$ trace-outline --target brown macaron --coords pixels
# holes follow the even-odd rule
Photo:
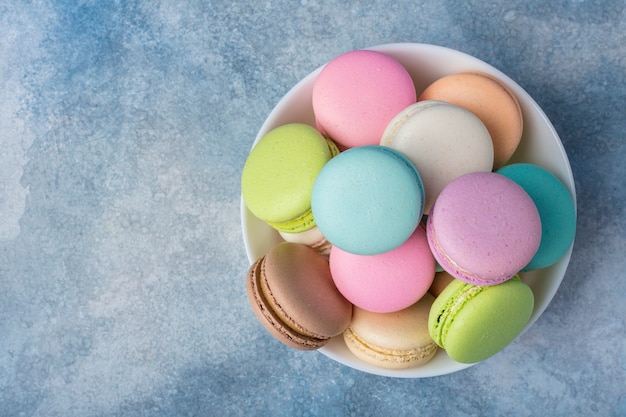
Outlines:
[[[435,274],[433,281],[428,291],[431,294],[435,297],[439,296],[439,295],[445,288],[448,284],[454,280],[454,277],[446,271],[440,271]]]
[[[288,242],[276,244],[269,252],[254,263],[248,271],[246,287],[250,304],[255,314],[261,323],[273,336],[286,345],[301,350],[313,350],[324,346],[331,338],[340,334],[348,327],[352,314],[352,304],[345,299],[336,288],[332,279],[327,259],[315,250],[303,244]]]
[[[418,101],[429,100],[438,100],[450,103],[466,109],[475,114],[483,123],[489,132],[494,146],[494,170],[502,167],[511,157],[519,145],[523,130],[523,120],[521,108],[515,95],[493,76],[476,72],[463,72],[445,76],[437,80],[427,87],[418,98]]]

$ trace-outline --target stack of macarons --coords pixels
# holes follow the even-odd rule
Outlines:
[[[262,137],[251,151],[242,172],[242,197],[251,213],[278,231],[283,240],[249,267],[246,289],[253,311],[266,329],[286,345],[300,349],[317,349],[341,334],[349,350],[359,359],[382,368],[395,369],[424,365],[442,348],[455,362],[476,363],[496,354],[517,337],[527,325],[534,308],[534,291],[522,281],[524,272],[551,266],[567,253],[574,240],[576,220],[575,204],[567,188],[557,177],[539,165],[509,162],[523,139],[523,114],[515,95],[493,76],[474,72],[449,74],[418,92],[408,71],[394,58],[378,51],[355,50],[336,57],[323,68],[314,83],[311,103],[316,124],[290,123],[277,127]]]

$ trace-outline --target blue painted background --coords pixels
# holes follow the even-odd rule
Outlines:
[[[387,2],[283,1],[0,1],[0,416],[262,416],[577,415],[626,416],[626,294],[623,283],[626,266],[626,222],[623,208],[626,197],[626,11],[623,1],[498,1]],[[317,353],[293,351],[278,344],[258,326],[248,306],[242,284],[247,267],[239,222],[239,174],[257,130],[278,99],[299,79],[341,52],[389,42],[424,42],[452,47],[479,57],[511,76],[540,103],[560,134],[572,163],[578,194],[578,236],[568,273],[550,308],[522,338],[489,361],[456,374],[426,380],[395,380],[347,369]]]

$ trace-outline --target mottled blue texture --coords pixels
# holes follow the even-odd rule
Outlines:
[[[626,13],[623,0],[497,1],[387,2],[275,1],[15,1],[0,0],[0,416],[265,416],[564,415],[626,416],[626,292],[623,280],[626,263],[625,177],[626,173]],[[549,309],[519,341],[484,363],[453,375],[423,380],[401,380],[373,376],[345,368],[318,353],[293,351],[277,344],[256,322],[247,304],[242,280],[248,267],[239,226],[239,174],[256,133],[274,104],[296,81],[341,52],[401,40],[449,46],[477,56],[509,74],[534,97],[554,123],[570,156],[578,193],[578,235],[568,274]]]

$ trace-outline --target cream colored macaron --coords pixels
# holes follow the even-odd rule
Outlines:
[[[476,115],[461,107],[443,101],[427,100],[412,104],[396,115],[384,131],[380,144],[395,149],[408,158],[418,171],[424,187],[425,199],[423,214],[428,214],[437,197],[447,184],[459,176],[473,172],[490,172],[493,166],[494,152],[492,140],[486,127]]]
[[[424,90],[418,98],[418,101],[429,100],[441,100],[464,108],[477,115],[487,128],[493,141],[494,151],[494,170],[502,167],[511,157],[519,145],[523,130],[523,120],[521,108],[515,95],[493,76],[481,73],[471,72],[464,72],[450,75],[438,79]]]
[[[350,324],[344,332],[344,339],[348,348],[356,357],[369,364],[388,369],[403,369],[422,365],[428,362],[434,356],[438,348],[428,333],[428,318],[431,306],[434,301],[434,297],[427,293],[418,302],[407,308],[393,313],[376,313],[353,307],[353,316]]]

